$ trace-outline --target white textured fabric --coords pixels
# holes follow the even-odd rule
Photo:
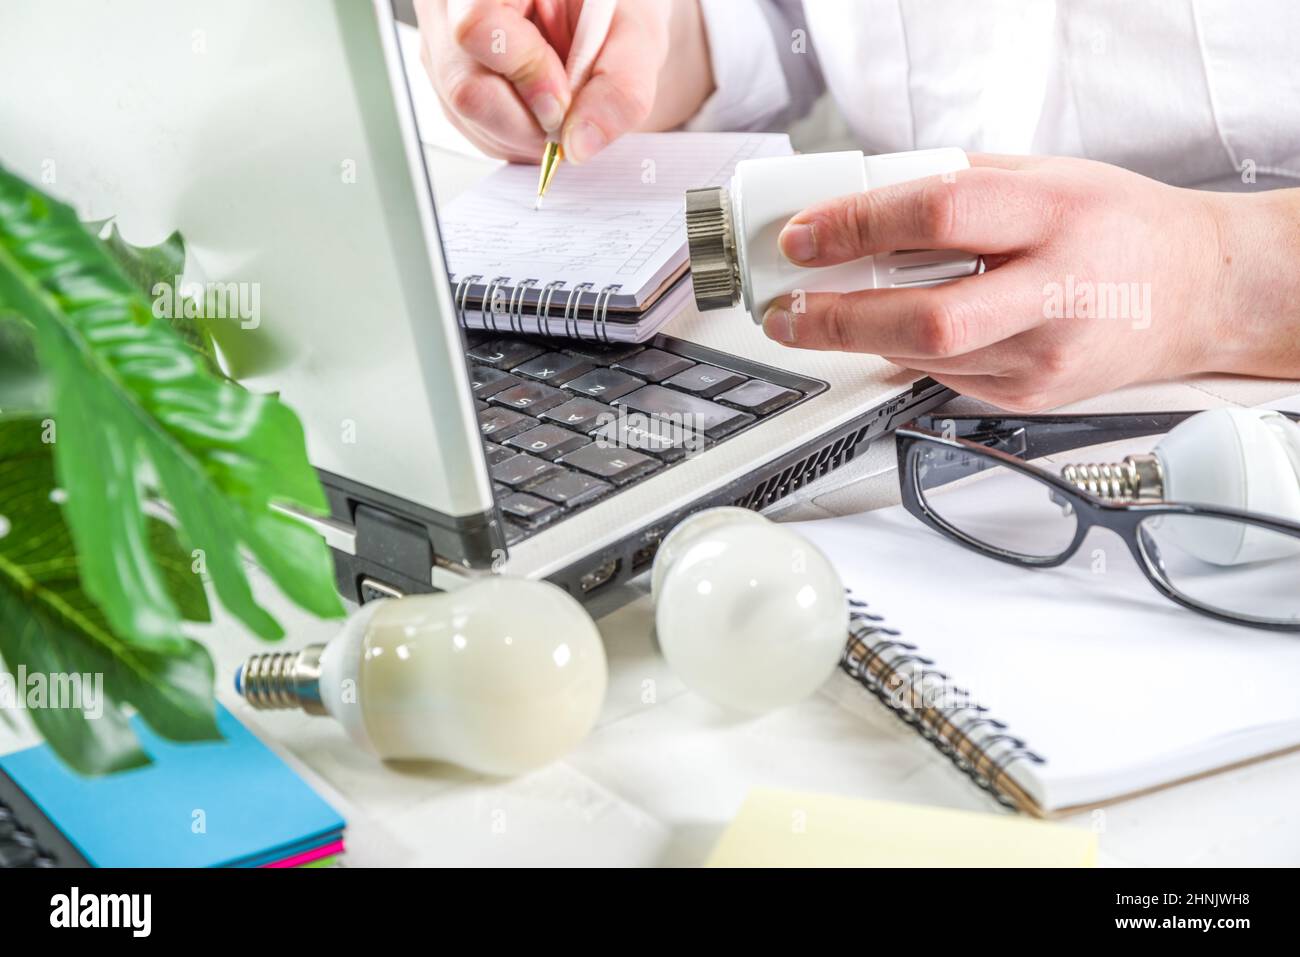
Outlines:
[[[791,0],[702,0],[718,89],[692,124],[693,128],[748,129],[786,124],[827,88],[862,148],[872,153],[953,145],[973,151],[1075,155],[1111,162],[1174,184],[1244,189],[1300,183],[1300,4],[1290,0],[1260,0],[1246,6],[1226,0],[1148,0],[1139,4],[1107,0]],[[811,43],[806,53],[798,50],[801,29]]]
[[[799,0],[700,0],[710,47],[716,90],[689,125],[691,129],[742,130],[773,128],[788,118],[793,102],[789,82],[802,83],[806,98],[816,84],[815,73],[803,78],[784,67],[778,45],[787,41],[783,38],[799,13]],[[772,18],[776,12],[786,15],[780,18]]]

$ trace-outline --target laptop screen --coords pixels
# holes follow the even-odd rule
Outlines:
[[[0,8],[0,87],[22,93],[0,97],[0,162],[75,206],[86,221],[113,217],[127,242],[151,246],[179,228],[189,251],[182,285],[219,283],[225,310],[206,319],[234,375],[253,391],[278,391],[305,423],[311,460],[321,471],[445,516],[475,516],[493,508],[463,354],[390,14],[383,2],[300,0],[140,0],[126,5],[87,0],[7,0]]]

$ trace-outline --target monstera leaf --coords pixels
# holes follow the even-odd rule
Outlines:
[[[44,408],[48,402],[48,398],[45,380],[41,376],[29,330],[17,317],[0,313],[0,410],[15,410],[34,411]]]
[[[122,709],[129,704],[160,734],[179,741],[219,738],[213,714],[213,668],[206,650],[189,640],[165,654],[138,647],[120,637],[80,586],[80,564],[54,489],[54,467],[48,422],[37,418],[0,419],[0,655],[8,672],[13,700],[3,704],[27,707],[29,695],[42,694],[28,713],[36,727],[65,762],[84,774],[102,773],[148,764]],[[203,582],[170,526],[156,517],[145,519],[146,546],[176,607],[186,620],[205,621],[210,618]],[[51,675],[75,681],[80,701],[54,700]],[[43,693],[18,681],[23,669],[45,681]]]
[[[150,544],[146,506],[155,497],[166,501],[195,567],[206,574],[221,604],[259,636],[273,641],[283,630],[253,596],[240,553],[245,549],[287,596],[316,615],[334,617],[343,612],[334,588],[328,549],[316,533],[272,506],[279,503],[318,514],[326,510],[324,495],[306,457],[303,431],[294,413],[274,397],[252,394],[210,372],[201,356],[151,310],[151,303],[100,241],[79,223],[73,211],[0,167],[0,312],[20,315],[30,329],[37,357],[51,388],[54,463],[64,517],[77,552],[80,585],[115,635],[138,650],[175,659],[193,651],[181,632],[182,615]]]
[[[0,315],[0,410],[34,411],[47,409],[49,404],[47,384],[37,361],[29,329],[16,315]],[[139,247],[127,243],[110,220],[84,224],[91,233],[101,238],[103,247],[117,263],[127,277],[144,295],[152,296],[162,282],[174,288],[184,271],[186,256],[185,244],[180,232],[175,232],[155,246]],[[165,318],[210,373],[225,377],[218,360],[214,341],[203,320],[187,314],[186,309],[175,309]]]
[[[155,296],[161,285],[171,287],[175,296],[179,297],[182,291],[177,288],[186,263],[185,244],[180,232],[174,232],[159,244],[148,247],[137,247],[126,242],[112,221],[90,225],[92,230],[101,237],[104,246],[132,284],[146,296]],[[215,375],[224,377],[217,360],[213,339],[200,319],[186,315],[184,311],[173,309],[166,318],[171,327],[197,356],[205,369]]]

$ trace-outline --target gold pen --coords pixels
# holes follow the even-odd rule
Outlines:
[[[548,139],[541,162],[540,171],[535,209],[541,209],[544,195],[548,189],[563,158],[563,148],[559,143]]]
[[[616,7],[616,0],[585,0],[575,30],[566,67],[571,93],[576,93],[587,82],[596,59],[608,35]],[[535,209],[540,209],[545,195],[564,156],[562,147],[558,141],[559,131],[554,132],[557,139],[551,139],[549,132],[542,159]]]

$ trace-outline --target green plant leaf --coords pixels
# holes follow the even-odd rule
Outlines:
[[[0,412],[46,410],[49,401],[47,383],[41,373],[36,357],[30,329],[15,315],[0,313]]]
[[[152,295],[154,286],[159,283],[173,284],[174,280],[183,273],[186,259],[185,245],[180,233],[175,231],[161,243],[150,247],[135,246],[125,241],[113,222],[109,220],[107,224],[90,224],[90,230],[104,242],[112,256],[129,280],[147,296]]]
[[[97,236],[126,276],[143,295],[152,298],[158,296],[160,283],[171,287],[175,299],[179,300],[178,278],[183,275],[186,259],[186,248],[180,232],[174,232],[161,243],[150,247],[137,247],[125,241],[112,221],[105,223],[90,224],[89,230]],[[187,316],[178,308],[166,319],[188,347],[198,355],[209,372],[224,376],[219,364],[214,340],[198,318]]]
[[[15,680],[21,666],[41,677],[80,675],[82,692],[93,695],[97,687],[102,697],[83,697],[81,709],[48,699],[26,712],[54,751],[73,768],[85,774],[107,773],[148,763],[122,709],[131,704],[160,735],[177,740],[218,739],[213,706],[213,666],[203,646],[189,639],[166,655],[123,641],[80,585],[80,562],[59,504],[51,498],[55,479],[52,447],[41,439],[48,434],[45,422],[36,418],[0,418],[0,605],[0,657]],[[204,585],[168,524],[153,516],[146,518],[147,544],[177,606],[190,620],[205,621],[210,617]],[[17,685],[16,692],[26,700],[26,685]]]
[[[252,394],[211,374],[164,321],[154,318],[148,301],[69,208],[0,167],[0,306],[22,315],[33,329],[37,355],[50,380],[57,433],[54,454],[57,479],[66,493],[64,516],[78,550],[83,590],[102,610],[112,629],[129,642],[160,652],[183,652],[179,610],[149,549],[144,517],[144,500],[154,489],[169,503],[186,548],[195,549],[221,603],[262,639],[279,639],[283,629],[254,598],[243,562],[241,545],[290,599],[321,617],[341,616],[328,549],[317,533],[272,505],[282,504],[319,515],[327,510],[324,494],[307,459],[302,426],[291,410],[274,397]]]

